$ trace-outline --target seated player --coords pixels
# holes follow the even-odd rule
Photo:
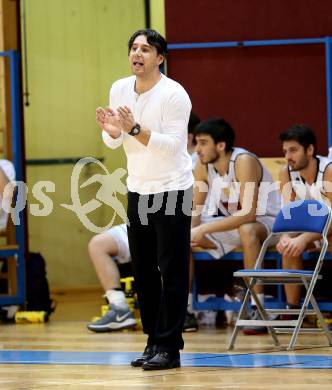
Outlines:
[[[279,138],[282,143],[283,152],[288,163],[281,168],[280,175],[281,189],[283,197],[283,201],[286,205],[289,201],[308,199],[324,200],[330,207],[332,200],[332,160],[326,157],[316,155],[316,136],[312,129],[305,125],[298,124],[293,126],[281,134]],[[319,235],[311,233],[305,233],[290,236],[288,235],[282,235],[277,245],[277,250],[282,254],[283,268],[288,269],[303,269],[301,257],[302,252],[308,249],[312,249],[320,245]],[[301,296],[301,286],[292,284],[285,284],[285,290],[287,305],[290,308],[298,308]]]
[[[199,160],[194,171],[196,186],[194,193],[194,212],[191,237],[192,246],[199,246],[204,248],[214,257],[218,259],[238,246],[243,246],[244,268],[253,268],[262,243],[270,231],[276,215],[280,208],[280,195],[277,188],[272,187],[273,180],[271,175],[254,154],[244,149],[234,146],[235,133],[230,124],[223,119],[211,119],[202,122],[195,128],[196,150]],[[244,328],[245,334],[255,334],[266,332],[266,327]],[[261,286],[256,286],[255,290],[263,305],[264,294]],[[207,212],[199,213],[205,203],[208,190],[209,194],[208,208]],[[257,319],[258,313],[257,308],[253,306],[252,317]]]
[[[90,257],[96,271],[98,277],[102,285],[109,304],[109,311],[100,319],[87,325],[89,330],[97,332],[106,332],[135,327],[137,323],[128,305],[124,292],[121,287],[119,269],[114,258],[115,256],[119,263],[126,263],[131,261],[130,256],[126,224],[122,224],[114,227],[93,237],[90,242],[88,248]]]

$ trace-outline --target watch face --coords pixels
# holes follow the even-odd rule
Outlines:
[[[136,124],[128,134],[134,136],[139,134],[140,132],[140,125],[138,124]]]

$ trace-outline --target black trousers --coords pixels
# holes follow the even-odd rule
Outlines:
[[[129,221],[128,232],[129,246],[131,254],[134,275],[144,333],[148,335],[148,345],[157,345],[160,351],[177,351],[183,348],[182,328],[185,319],[188,295],[189,279],[189,261],[192,188],[188,190],[166,192],[153,195],[141,195],[132,192],[128,192],[128,217]]]

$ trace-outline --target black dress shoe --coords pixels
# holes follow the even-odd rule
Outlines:
[[[151,346],[147,345],[142,355],[139,357],[131,361],[131,366],[136,367],[140,367],[145,363],[154,357],[157,353],[157,346],[153,345]]]
[[[155,370],[170,369],[180,367],[180,360],[179,353],[174,353],[172,354],[168,352],[158,352],[155,356],[146,362],[142,365],[143,370]]]

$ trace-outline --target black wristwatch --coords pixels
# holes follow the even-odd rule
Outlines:
[[[137,123],[136,123],[128,134],[132,136],[135,136],[139,134],[141,130],[141,126]]]

